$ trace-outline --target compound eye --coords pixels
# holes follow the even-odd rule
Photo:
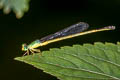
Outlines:
[[[27,45],[28,44],[22,44],[22,51],[27,51],[28,50]]]

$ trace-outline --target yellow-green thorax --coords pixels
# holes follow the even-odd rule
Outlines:
[[[30,44],[29,45],[25,44],[22,44],[22,51],[27,51],[29,49],[33,49],[39,47],[41,45],[40,40],[36,40],[34,41]]]

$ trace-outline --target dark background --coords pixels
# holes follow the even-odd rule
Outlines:
[[[3,80],[53,80],[57,80],[57,78],[45,73],[41,70],[39,70],[35,68],[30,65],[17,61],[13,60],[13,58],[22,56],[24,52],[21,51],[21,44],[25,42],[29,44],[31,42],[35,40],[55,32],[71,25],[72,24],[82,21],[82,22],[86,22],[90,24],[90,29],[100,28],[105,26],[112,25],[116,26],[117,29],[113,31],[108,31],[90,34],[66,40],[54,43],[48,45],[40,48],[42,51],[47,50],[49,50],[49,48],[58,48],[62,46],[72,46],[73,44],[77,44],[90,43],[99,42],[97,41],[104,42],[110,42],[115,43],[118,41],[120,41],[119,37],[120,33],[119,35],[120,27],[119,29],[120,23],[120,0],[78,0],[80,1],[74,0],[31,0],[30,4],[30,8],[28,12],[26,13],[25,14],[23,18],[19,20],[15,18],[15,14],[11,12],[11,13],[7,15],[3,14],[2,10],[0,10],[0,36],[1,34],[0,41],[0,79]]]

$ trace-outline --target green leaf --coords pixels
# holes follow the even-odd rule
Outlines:
[[[10,13],[11,10],[13,10],[16,15],[17,18],[21,18],[24,14],[24,12],[27,12],[29,8],[29,4],[28,4],[30,0],[0,0],[0,8],[3,8],[3,12],[7,14]]]
[[[120,80],[120,45],[119,41],[118,44],[108,43],[102,44],[104,43],[96,42],[94,45],[90,44],[78,45],[73,45],[73,47],[65,46],[60,49],[56,48],[50,49],[50,51],[43,51],[41,57],[40,53],[37,54],[20,57],[15,58],[15,60],[21,61],[29,64],[34,66],[35,67],[39,69],[41,69],[45,72],[55,76],[60,79],[63,80]]]

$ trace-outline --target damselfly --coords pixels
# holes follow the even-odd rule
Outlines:
[[[40,39],[38,39],[34,41],[30,44],[29,45],[25,44],[22,45],[22,51],[26,51],[26,53],[24,55],[28,54],[29,56],[29,52],[33,53],[36,52],[40,52],[40,49],[35,49],[41,46],[44,46],[50,43],[56,42],[62,40],[75,37],[78,36],[87,34],[97,32],[109,30],[114,30],[115,28],[115,26],[109,26],[97,29],[89,30],[90,31],[86,31],[84,30],[88,29],[89,25],[87,23],[83,22],[79,22],[79,23],[72,25],[64,29],[53,34],[47,36]],[[81,32],[84,31],[86,32]]]

